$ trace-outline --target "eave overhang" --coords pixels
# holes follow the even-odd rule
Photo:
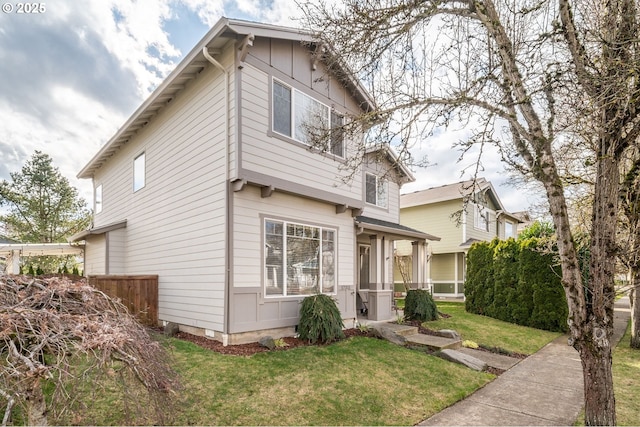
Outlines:
[[[364,232],[379,232],[389,236],[396,240],[420,240],[441,241],[440,237],[435,236],[395,223],[364,216],[357,216],[354,220],[357,227],[361,229]]]
[[[80,232],[72,236],[67,240],[70,242],[75,242],[83,240],[88,236],[93,235],[98,235],[106,233],[110,231],[126,228],[127,222],[126,219],[121,221],[113,223],[98,227],[94,227]]]

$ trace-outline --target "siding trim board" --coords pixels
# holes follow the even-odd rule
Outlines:
[[[349,209],[354,209],[356,210],[364,208],[364,203],[359,199],[348,197],[322,190],[314,188],[295,182],[289,181],[250,170],[241,169],[238,180],[232,184],[234,185],[234,191],[243,191],[245,184],[250,184],[259,187],[273,187],[274,190],[298,196],[304,198],[332,204],[338,206],[345,206]]]

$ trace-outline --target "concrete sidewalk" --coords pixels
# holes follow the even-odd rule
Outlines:
[[[580,359],[576,350],[567,345],[567,336],[562,336],[545,346],[541,350],[525,359],[470,396],[417,425],[423,426],[444,425],[490,425],[494,426],[529,425],[573,425],[584,404],[582,368]],[[616,301],[615,308],[613,344],[617,344],[624,334],[630,316],[629,301],[626,297]]]

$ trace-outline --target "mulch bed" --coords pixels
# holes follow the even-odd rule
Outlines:
[[[312,344],[307,341],[292,337],[287,337],[281,338],[287,346],[277,347],[271,350],[257,343],[250,343],[224,346],[221,342],[210,339],[202,336],[198,336],[183,332],[178,332],[175,337],[183,340],[191,342],[201,347],[224,355],[243,356],[251,356],[258,353],[273,351],[283,351],[302,346],[319,345],[324,344]],[[356,328],[344,329],[345,339],[356,336],[373,337],[377,337],[374,333]],[[426,328],[418,321],[407,321],[404,323],[418,328],[419,333],[424,334],[438,336],[444,336],[438,331]],[[508,355],[508,356],[521,359],[528,357],[526,354],[505,352],[504,350],[497,348],[491,348],[480,346],[478,350]],[[506,371],[500,369],[489,367],[486,371],[498,376]],[[451,316],[439,312],[440,316],[447,317]]]
[[[285,337],[281,339],[288,345],[281,347],[277,347],[273,350],[271,350],[257,343],[250,343],[224,346],[221,342],[217,341],[201,336],[194,335],[183,332],[179,332],[175,336],[180,339],[191,342],[199,346],[221,354],[240,356],[250,356],[259,353],[271,351],[281,351],[303,346],[318,345],[323,344],[312,344],[307,341],[292,337]],[[344,330],[346,339],[355,336],[375,337],[372,333],[354,328]]]

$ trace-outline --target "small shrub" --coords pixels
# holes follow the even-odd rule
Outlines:
[[[408,291],[405,301],[404,317],[408,320],[417,320],[422,322],[434,320],[438,319],[437,309],[436,305],[432,297],[428,291],[424,289],[416,289]]]
[[[371,329],[367,324],[358,323],[357,328],[360,332],[364,333],[368,333]]]
[[[279,339],[275,339],[274,342],[276,348],[282,348],[287,347],[289,346],[283,338],[277,338]]]
[[[466,348],[474,349],[478,349],[479,347],[479,346],[476,342],[469,340],[465,340],[462,342],[462,346]]]
[[[343,330],[344,326],[340,312],[335,302],[331,297],[321,294],[307,297],[303,300],[300,313],[300,322],[298,328],[299,338],[314,343],[318,342],[323,343],[328,343],[345,337]]]

